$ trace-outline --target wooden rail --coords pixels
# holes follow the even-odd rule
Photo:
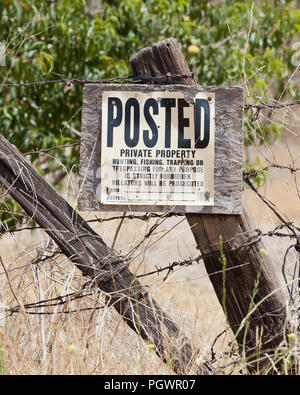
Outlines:
[[[132,329],[147,342],[155,345],[156,352],[163,361],[170,364],[176,373],[182,374],[188,373],[193,366],[193,372],[201,354],[185,337],[180,335],[180,329],[167,313],[162,309],[149,293],[137,280],[128,267],[129,262],[125,262],[119,257],[106,245],[102,239],[66,201],[46,182],[38,171],[26,160],[22,156],[19,151],[2,136],[0,136],[0,183],[20,205],[49,235],[61,249],[64,254],[81,270],[83,274],[93,280],[102,291],[109,295],[109,303],[113,306]],[[196,373],[206,375],[214,373],[214,369],[209,362],[204,361],[197,365]]]

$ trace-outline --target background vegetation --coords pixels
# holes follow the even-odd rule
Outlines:
[[[0,77],[3,83],[19,83],[64,78],[71,78],[97,80],[111,77],[131,75],[129,57],[138,50],[168,37],[174,37],[181,43],[190,67],[195,73],[200,85],[244,84],[246,100],[267,101],[271,91],[272,99],[299,98],[300,93],[290,76],[296,71],[291,62],[293,51],[291,46],[300,30],[300,10],[296,8],[295,2],[289,0],[235,1],[210,1],[178,0],[170,2],[166,0],[105,0],[101,1],[71,0],[50,1],[30,0],[3,0],[0,5],[0,42],[5,43],[6,51],[5,66],[0,67]],[[0,132],[24,153],[72,143],[79,140],[73,129],[80,130],[82,91],[81,85],[64,86],[59,84],[32,87],[3,88],[0,100]],[[245,120],[245,142],[251,145],[255,139],[261,141],[278,139],[282,133],[281,125],[268,122],[253,127],[248,118],[253,115],[249,110]],[[68,170],[77,171],[79,145],[69,150],[51,151],[52,159],[56,158]],[[39,155],[32,155],[31,159],[44,174],[56,169],[57,162],[48,158],[41,163]],[[20,210],[14,202],[7,201],[6,211]],[[2,214],[1,219],[14,224],[15,220],[8,214]]]
[[[181,43],[190,67],[196,74],[200,85],[214,85],[247,83],[249,94],[266,99],[272,89],[272,99],[278,99],[284,89],[287,97],[299,98],[300,94],[293,81],[285,85],[296,67],[291,64],[293,52],[291,45],[300,30],[300,12],[292,1],[287,0],[242,1],[207,1],[179,0],[170,2],[166,0],[156,1],[125,0],[103,1],[97,7],[91,8],[86,0],[41,1],[37,0],[2,0],[0,7],[0,40],[7,45],[6,66],[0,68],[2,82],[29,82],[55,78],[52,71],[70,78],[95,80],[130,74],[129,57],[143,47],[168,37],[174,37]],[[63,127],[72,118],[72,125],[80,130],[81,86],[75,85],[70,89],[56,85],[30,88],[11,88],[4,90],[0,100],[1,116],[0,123],[2,132],[24,152],[60,145],[75,140],[76,136]],[[75,152],[68,159],[69,166],[73,165]],[[250,21],[252,30],[248,35]]]

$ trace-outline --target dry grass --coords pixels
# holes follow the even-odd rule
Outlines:
[[[86,285],[85,292],[89,295],[62,305],[29,310],[54,314],[30,315],[24,309],[12,315],[3,306],[16,306],[80,291],[86,282],[77,269],[62,255],[47,260],[37,265],[32,263],[49,240],[43,231],[23,231],[15,234],[6,234],[0,240],[0,253],[6,272],[0,267],[0,369],[0,373],[15,374],[173,374],[172,370],[158,358],[154,352],[127,326],[113,308],[106,304],[104,295]],[[226,333],[218,338],[214,347],[217,359],[215,366],[222,366],[232,362],[226,356],[233,335],[227,327],[224,315],[204,268],[201,264],[179,269],[162,282],[163,275],[147,277],[143,280],[155,298],[174,319],[197,347],[201,349],[205,357],[211,358],[211,346],[218,335],[226,328]],[[173,261],[197,256],[196,245],[187,222],[179,217],[166,220],[151,239],[147,240],[136,253],[131,268],[139,274],[145,273],[157,266],[163,266]],[[273,168],[271,177],[261,191],[268,197],[298,226],[300,222],[299,199],[295,175]],[[115,249],[126,254],[142,240],[154,221],[125,220],[116,241]],[[290,157],[299,159],[299,137],[292,135],[270,149],[266,147],[252,148],[252,155],[262,155],[282,163],[290,163]],[[264,231],[273,229],[279,224],[278,220],[251,191],[247,190],[245,196],[258,226]],[[267,249],[274,259],[274,269],[285,287],[281,273],[281,266],[286,248],[292,243],[288,238],[265,238]],[[299,346],[296,339],[291,336],[285,345],[283,370],[277,374],[286,374],[291,357],[295,358],[299,375]],[[92,225],[100,235],[108,245],[112,245],[119,220]],[[288,272],[291,276],[297,254],[292,250],[288,258]],[[99,213],[82,213],[86,219],[110,215]],[[244,366],[240,363],[236,373]]]
[[[84,298],[62,305],[49,308],[29,310],[43,312],[52,311],[54,315],[28,315],[24,310],[12,315],[8,312],[2,311],[0,330],[0,343],[3,350],[4,372],[11,374],[78,374],[82,373],[97,374],[168,374],[173,373],[156,355],[123,321],[113,308],[106,305],[104,297],[95,289],[85,291],[90,294]],[[46,261],[41,265],[35,266],[30,263],[36,255],[36,249],[41,247],[44,236],[41,231],[34,234],[23,232],[15,237],[7,236],[1,240],[1,252],[11,286],[14,291],[13,295],[3,270],[1,270],[1,291],[0,302],[1,306],[14,306],[68,294],[81,289],[87,280],[62,256]],[[210,353],[209,348],[215,336],[226,324],[220,307],[202,268],[198,267],[176,273],[163,285],[155,276],[144,282],[150,285],[154,296],[168,311],[191,338],[205,353]],[[133,270],[139,269],[139,274],[150,269],[146,255],[137,261]],[[105,225],[106,241],[110,244],[117,224]],[[134,230],[139,229],[131,223],[125,223],[123,229],[131,228],[133,233],[128,232],[127,237],[134,241]],[[163,264],[168,262],[161,252],[156,258]],[[70,344],[75,347],[75,351],[69,349]],[[180,232],[189,233],[184,227]],[[168,250],[169,260],[173,255]],[[120,235],[120,241],[124,241],[124,236]],[[86,308],[94,310],[79,311]],[[175,237],[174,244],[178,242]]]

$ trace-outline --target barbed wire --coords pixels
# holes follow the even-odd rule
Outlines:
[[[53,311],[38,311],[28,312],[27,310],[35,309],[39,308],[63,306],[68,304],[74,301],[85,298],[85,297],[94,295],[94,292],[87,292],[83,289],[84,290],[74,292],[64,295],[60,295],[56,297],[40,300],[36,302],[22,305],[18,305],[11,307],[7,305],[6,310],[7,314],[11,315],[22,312],[22,310],[26,310],[26,314],[40,315],[61,314],[66,314],[84,311],[87,311],[103,309],[105,305],[91,307],[81,308],[76,309],[72,310]]]
[[[17,83],[3,83],[0,85],[2,88],[11,87],[35,87],[44,85],[59,84],[64,84],[70,87],[72,85],[76,84],[80,85],[91,84],[102,85],[100,84],[119,83],[127,83],[134,82],[136,83],[145,82],[157,84],[177,84],[182,80],[190,78],[194,78],[194,73],[186,74],[174,74],[168,73],[160,77],[155,77],[138,75],[134,76],[122,76],[114,77],[106,79],[98,80],[91,80],[87,79],[83,80],[76,78],[68,79],[70,78],[65,78],[52,80],[40,81],[27,82]]]
[[[288,171],[292,174],[299,172],[300,168],[294,166],[271,163],[259,170],[243,171],[243,180],[272,211],[282,223],[270,231],[263,232],[259,229],[254,229],[254,235],[248,238],[246,242],[234,248],[224,249],[224,254],[240,249],[249,247],[260,241],[262,237],[282,237],[294,239],[295,243],[289,246],[285,252],[282,267],[282,272],[290,297],[290,301],[293,301],[294,289],[289,287],[286,272],[287,257],[289,252],[293,247],[300,254],[300,238],[299,233],[300,229],[291,222],[284,219],[274,204],[264,197],[257,189],[251,181],[260,174],[274,168]],[[132,83],[171,84],[183,83],[183,80],[190,78],[194,79],[194,74],[174,75],[168,73],[162,77],[134,76],[116,77],[97,81],[63,78],[54,80],[17,83],[1,83],[1,88],[33,87],[57,84],[63,84],[69,87],[75,84],[81,85],[90,84],[95,84],[99,85],[113,83],[123,84]],[[15,314],[25,310],[27,314],[45,315],[56,314],[63,314],[102,309],[105,305],[73,309],[63,309],[59,312],[47,311],[33,311],[31,310],[60,306],[64,306],[73,301],[93,295],[83,290],[69,294],[47,299],[40,300],[36,302],[23,305],[19,304],[9,309],[9,314]],[[204,259],[211,258],[220,258],[220,251],[205,254],[201,254],[194,258],[184,259],[172,262],[160,267],[156,266],[154,270],[135,276],[139,279],[164,273],[162,281],[166,281],[175,269],[198,264]],[[95,218],[85,221],[89,223],[102,223],[122,219],[148,221],[152,219],[165,219],[185,215],[180,213],[170,212],[161,214],[152,212],[141,215],[137,214],[126,214],[103,218]],[[251,110],[256,110],[250,121],[256,121],[262,109],[282,109],[300,104],[300,99],[288,102],[258,103],[245,103],[244,111]],[[54,150],[79,146],[80,142],[78,141],[72,144],[66,144],[45,149],[27,152],[24,156],[47,154]],[[52,259],[63,252],[56,250],[50,255],[41,254],[30,263],[37,265]],[[5,233],[12,233],[30,230],[42,229],[38,226],[27,226],[19,228],[8,228],[0,232],[0,237]],[[151,228],[138,246],[139,247],[151,236],[161,223],[156,223]],[[293,273],[293,285],[297,277],[296,270],[298,262],[295,262]],[[234,267],[226,268],[226,271],[236,269],[249,263],[243,263]],[[209,274],[209,276],[223,274],[223,269]],[[280,230],[286,229],[287,233]],[[300,271],[298,276],[300,280]]]
[[[267,103],[261,102],[258,104],[252,104],[248,103],[244,105],[244,109],[247,110],[255,108],[256,109],[259,111],[263,109],[280,109],[300,104],[300,100],[296,100],[292,101],[283,103],[281,102],[271,103]]]
[[[300,171],[300,168],[295,168],[289,165],[282,165],[274,163],[272,163],[268,165],[259,170],[252,169],[246,172],[245,170],[243,173],[243,181],[247,180],[245,179],[255,178],[260,174],[263,172],[267,171],[271,168],[275,168],[284,170],[288,170],[293,174],[299,171]]]
[[[56,151],[60,149],[67,148],[72,148],[80,145],[80,141],[77,142],[69,144],[65,144],[51,147],[51,148],[44,149],[31,151],[27,152],[22,155],[26,156],[35,155],[39,155],[47,153],[55,150]]]
[[[172,262],[162,267],[155,266],[155,270],[135,276],[138,278],[143,278],[157,274],[158,275],[163,272],[167,271],[167,273],[162,280],[165,281],[175,268],[190,266],[194,264],[199,264],[201,260],[209,258],[220,258],[220,251],[216,251],[211,253],[201,254],[196,257]],[[296,238],[295,234],[278,232],[277,231],[286,227],[290,227],[293,223],[285,223],[277,226],[271,231],[263,232],[259,229],[254,229],[254,235],[250,236],[247,241],[240,245],[233,248],[223,248],[223,252],[225,253],[233,252],[248,247],[261,241],[261,238],[266,236],[271,237],[275,236],[280,237]],[[39,253],[37,258],[33,259],[30,264],[35,265],[40,264],[48,260],[51,260],[59,254],[63,254],[62,250],[57,249],[49,255],[47,255],[47,249],[44,249],[41,254]],[[37,304],[55,300],[59,300],[58,304],[62,304],[61,296],[53,299],[49,299],[30,304],[24,305],[25,308],[32,308],[37,305]],[[150,236],[159,225],[160,224],[155,224],[146,235]],[[248,263],[239,265],[230,268],[226,268],[226,270],[234,270]],[[211,273],[209,276],[211,276],[222,273],[222,270]],[[76,294],[74,292],[73,294],[65,295],[64,298],[69,297]],[[226,244],[233,240],[224,240],[223,243]],[[15,312],[19,309],[15,308],[11,310]],[[128,260],[128,258],[124,256],[124,260]],[[111,220],[111,217],[106,219]],[[143,240],[144,243],[145,238]],[[39,306],[44,307],[46,306]]]
[[[34,87],[46,85],[59,84],[64,84],[70,87],[71,86],[75,84],[83,85],[88,84],[107,84],[113,82],[119,82],[132,81],[131,77],[130,76],[128,77],[114,77],[109,79],[97,80],[95,80],[97,81],[85,79],[87,80],[81,80],[76,78],[72,79],[65,78],[61,79],[50,80],[40,81],[25,82],[19,83],[1,83],[0,87],[4,88],[13,87]]]
[[[72,78],[64,78],[52,80],[12,83],[2,82],[0,86],[1,88],[33,87],[56,84],[64,84],[70,87],[76,84],[83,86],[87,84],[92,84],[101,85],[113,83],[126,84],[134,82],[135,83],[165,84],[175,84],[182,83],[182,80],[189,79],[193,79],[195,82],[195,77],[194,73],[184,74],[175,74],[167,73],[159,77],[155,77],[139,75],[120,76],[99,80],[95,80]],[[256,120],[261,110],[266,109],[281,109],[292,106],[298,105],[300,104],[300,100],[293,100],[295,101],[266,103],[262,102],[256,103],[248,103],[244,104],[244,110],[256,109],[256,112],[252,118],[252,120]],[[60,75],[55,73],[53,74]]]

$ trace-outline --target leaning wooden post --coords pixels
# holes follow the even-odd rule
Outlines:
[[[2,136],[0,136],[0,185],[6,188],[10,194],[20,205],[49,235],[57,244],[68,258],[107,295],[111,304],[133,330],[147,342],[154,344],[156,352],[162,360],[170,365],[174,371],[180,374],[186,374],[192,371],[198,374],[209,375],[215,372],[213,366],[207,361],[201,360],[200,353],[187,339],[173,320],[156,302],[128,268],[129,262],[119,257],[105,244],[100,235],[95,232],[84,220],[43,178],[39,172],[26,160],[22,156],[19,151]]]
[[[189,223],[198,247],[202,254],[220,255],[220,238],[221,236],[226,259],[223,263],[226,267],[225,278],[223,276],[224,271],[219,258],[204,258],[204,263],[218,298],[223,308],[230,327],[236,335],[240,350],[245,352],[249,360],[252,355],[257,355],[258,347],[262,350],[271,350],[276,348],[283,340],[285,313],[285,299],[272,267],[270,257],[265,255],[260,252],[266,248],[260,240],[250,239],[254,232],[255,225],[247,206],[243,202],[243,213],[239,215],[185,214]],[[143,49],[130,58],[130,62],[134,75],[158,77],[164,76],[168,73],[175,75],[187,75],[191,74],[179,43],[174,39],[167,39],[148,48]],[[183,78],[182,83],[194,85],[194,78]],[[255,289],[255,283],[259,279],[259,285]],[[230,102],[226,110],[230,111]]]

